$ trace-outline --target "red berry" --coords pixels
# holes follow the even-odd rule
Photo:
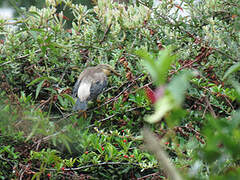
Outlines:
[[[128,155],[124,155],[125,158],[128,158]]]
[[[100,148],[103,150],[101,151],[104,151],[104,147]]]
[[[165,142],[165,145],[169,145],[169,142]]]
[[[49,173],[46,175],[49,177],[51,177],[51,174]]]
[[[135,155],[130,155],[131,158],[135,157],[133,156]]]
[[[125,139],[122,141],[125,143],[128,141]]]
[[[63,167],[60,169],[63,171],[66,169]]]
[[[85,154],[88,154],[88,151],[86,151]]]

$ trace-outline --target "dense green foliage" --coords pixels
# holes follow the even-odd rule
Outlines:
[[[0,127],[0,178],[21,178],[54,179],[65,177],[72,179],[88,178],[93,179],[105,179],[168,178],[162,167],[163,162],[158,162],[156,157],[145,150],[141,129],[146,125],[156,134],[172,162],[184,179],[238,179],[240,175],[239,160],[240,115],[238,109],[240,93],[238,84],[240,28],[240,4],[238,0],[189,2],[183,10],[183,4],[176,5],[171,1],[164,1],[156,8],[152,8],[152,1],[137,1],[137,5],[127,5],[112,3],[108,0],[99,1],[92,10],[79,4],[74,4],[69,0],[46,0],[45,8],[40,9],[33,7],[23,12],[24,18],[19,18],[13,23],[6,20],[0,20]],[[80,72],[85,68],[100,63],[111,64],[122,76],[109,76],[109,88],[98,97],[98,101],[90,103],[86,118],[83,113],[72,112],[72,107],[75,102],[71,95],[72,88]],[[63,12],[57,12],[58,5],[73,15],[72,28],[68,29],[65,25],[69,20]],[[178,11],[187,11],[191,14],[187,17],[179,17]]]

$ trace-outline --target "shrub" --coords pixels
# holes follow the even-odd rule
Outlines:
[[[162,152],[166,151],[173,164],[169,167],[177,167],[181,173],[178,178],[200,179],[235,178],[239,177],[238,106],[239,94],[238,73],[239,65],[235,64],[239,58],[238,48],[239,40],[239,4],[237,0],[225,1],[192,1],[187,4],[176,4],[171,1],[164,1],[157,7],[152,8],[152,1],[141,1],[129,6],[108,1],[99,1],[94,8],[90,9],[80,4],[75,4],[68,0],[46,1],[46,7],[40,9],[32,7],[23,12],[24,17],[19,17],[13,24],[17,27],[13,29],[8,27],[9,21],[0,20],[1,41],[0,46],[1,103],[0,124],[0,141],[1,145],[0,164],[5,165],[1,178],[57,178],[61,177],[113,179],[128,178],[145,178],[149,177],[164,178],[171,177],[171,171],[166,170],[166,163],[158,162],[159,157],[143,151],[143,138],[140,131],[145,124],[155,135],[161,138]],[[113,76],[109,78],[109,88],[99,97],[100,103],[94,102],[89,105],[86,118],[81,114],[72,112],[72,106],[75,102],[71,95],[72,88],[80,72],[85,68],[105,62],[111,65],[123,76],[119,77]],[[65,15],[65,11],[58,11],[60,5],[74,16],[71,28],[67,28],[66,23],[69,19]],[[189,12],[189,17],[181,17],[177,12]],[[23,147],[27,147],[23,154],[19,153]],[[150,149],[153,153],[160,153],[154,149]]]

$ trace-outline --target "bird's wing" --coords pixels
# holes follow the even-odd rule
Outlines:
[[[93,83],[92,84],[90,88],[90,93],[91,97],[90,95],[89,99],[95,99],[101,92],[102,94],[102,92],[107,85],[107,77],[103,74],[98,74],[102,77],[100,78]]]
[[[92,68],[90,67],[88,68],[87,68],[82,72],[80,74],[73,88],[73,92],[72,95],[73,97],[77,97],[78,91],[78,87],[79,87],[82,80],[83,78],[84,80],[84,76],[85,78],[88,71],[91,71]]]
[[[75,97],[77,96],[78,88],[80,81],[79,79],[78,79],[75,84],[73,88],[72,96]]]
[[[73,97],[78,97],[80,101],[88,101],[97,97],[103,90],[107,85],[107,78],[103,71],[101,69],[91,68],[92,67],[85,69],[80,75],[78,78],[78,79],[74,86],[73,91]]]

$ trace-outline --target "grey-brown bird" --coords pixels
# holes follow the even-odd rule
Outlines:
[[[73,110],[76,111],[78,110],[85,111],[87,108],[88,101],[95,99],[96,99],[99,94],[103,92],[103,91],[107,86],[108,82],[107,81],[107,76],[113,73],[119,76],[119,74],[109,65],[105,64],[101,64],[94,67],[89,67],[84,70],[79,76],[77,81],[74,86],[73,91],[73,97],[78,99],[73,107]]]

